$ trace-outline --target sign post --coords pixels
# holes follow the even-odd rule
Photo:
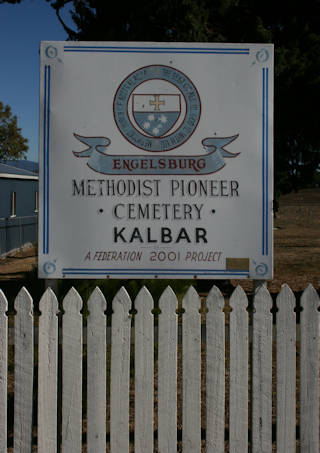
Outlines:
[[[43,42],[41,46],[40,151],[39,276],[43,278],[239,278],[272,279],[273,119],[273,46],[268,44],[133,43],[94,42]]]

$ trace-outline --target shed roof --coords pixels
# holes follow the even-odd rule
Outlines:
[[[38,176],[37,174],[25,169],[19,168],[0,162],[0,178],[5,178],[26,179],[31,179],[38,180]]]

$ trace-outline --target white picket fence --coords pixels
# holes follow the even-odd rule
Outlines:
[[[155,329],[152,297],[146,288],[141,289],[134,303],[135,311],[133,329],[132,303],[125,289],[121,289],[112,302],[111,345],[107,341],[106,301],[100,290],[95,289],[88,301],[87,329],[83,329],[82,301],[78,293],[72,288],[63,301],[62,330],[58,326],[58,302],[54,293],[48,288],[41,300],[37,342],[34,338],[33,300],[25,288],[21,289],[15,301],[14,342],[14,411],[13,444],[15,453],[37,451],[43,453],[78,453],[82,452],[141,453],[173,453],[179,451],[186,453],[248,453],[267,453],[319,452],[319,298],[312,285],[306,289],[301,298],[300,325],[296,323],[295,296],[285,284],[277,298],[276,327],[272,320],[272,300],[264,284],[255,293],[252,323],[249,327],[248,298],[240,286],[236,288],[229,301],[232,309],[227,329],[225,321],[225,301],[218,289],[213,287],[206,300],[206,327],[201,329],[200,297],[191,286],[182,301],[182,417],[181,428],[177,422],[180,379],[178,301],[169,286],[160,297],[158,323]],[[7,300],[0,290],[0,453],[7,452],[8,337]],[[84,342],[87,349],[87,377],[82,379]],[[273,402],[276,407],[276,439],[272,438]],[[34,361],[38,363],[38,386],[34,385]],[[83,411],[83,386],[86,381],[86,411]],[[34,398],[37,402],[37,424],[34,420],[33,406]],[[134,354],[134,374],[130,375],[130,362]],[[276,353],[276,372],[273,372],[275,349]],[[134,419],[134,435],[129,433]],[[129,403],[134,394],[134,409]],[[58,353],[62,343],[62,354]]]

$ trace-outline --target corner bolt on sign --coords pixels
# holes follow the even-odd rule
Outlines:
[[[273,182],[273,46],[269,44],[130,43],[112,42],[41,42],[40,128],[39,151],[40,170],[39,255],[39,276],[43,278],[194,278],[215,279],[238,278],[271,279],[273,265],[272,212]]]

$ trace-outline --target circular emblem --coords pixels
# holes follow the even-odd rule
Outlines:
[[[266,62],[269,58],[269,54],[268,50],[264,49],[262,49],[256,53],[256,57],[257,61],[262,63]]]
[[[45,262],[43,266],[43,270],[47,275],[51,274],[55,272],[56,268],[55,264],[52,262]]]
[[[122,135],[133,145],[141,149],[152,152],[162,152],[171,150],[180,146],[192,136],[200,120],[201,108],[200,98],[197,89],[188,77],[180,71],[164,65],[153,65],[139,68],[120,83],[114,98],[113,109],[115,121]]]
[[[264,263],[260,263],[260,264],[256,266],[255,270],[256,274],[260,276],[264,276],[268,271],[268,266]]]
[[[58,53],[57,48],[54,47],[50,45],[46,48],[45,53],[48,58],[54,58],[56,57]]]

